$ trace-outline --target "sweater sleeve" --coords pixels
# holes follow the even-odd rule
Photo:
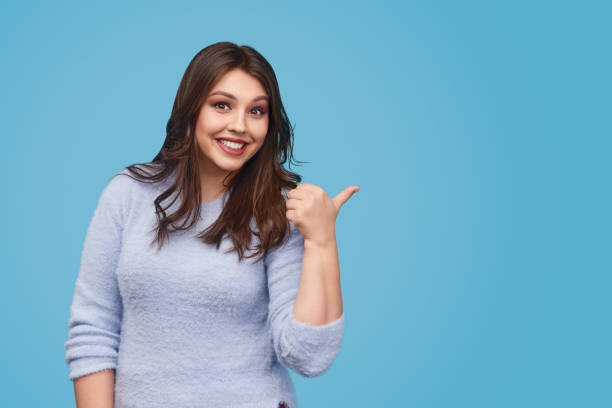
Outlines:
[[[264,261],[268,280],[269,302],[268,324],[271,332],[273,345],[277,357],[282,364],[305,377],[314,377],[322,374],[328,370],[339,351],[344,331],[344,313],[337,319],[324,325],[316,326],[296,320],[292,312],[298,289],[304,250],[304,239],[300,231],[290,222],[290,232],[282,245],[268,251]]]
[[[106,369],[116,369],[120,337],[122,306],[115,271],[120,252],[124,217],[120,203],[125,194],[123,190],[125,176],[115,176],[104,189],[99,199],[84,240],[79,271],[76,279],[68,326],[68,339],[65,343],[65,360],[69,366],[69,379],[74,380],[79,377]]]

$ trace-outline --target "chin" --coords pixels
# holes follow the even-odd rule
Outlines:
[[[217,167],[224,170],[225,171],[234,171],[238,170],[242,167],[245,162],[244,160],[238,160],[234,161],[234,163],[229,164],[225,161],[221,160],[216,162]]]

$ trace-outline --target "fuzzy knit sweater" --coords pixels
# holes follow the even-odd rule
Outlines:
[[[263,407],[297,407],[294,387],[287,368],[305,377],[316,377],[328,370],[339,351],[344,330],[344,313],[336,320],[319,327],[296,320],[292,311],[298,288],[304,247],[303,235],[291,224],[283,244],[269,251],[265,258],[253,264],[254,257],[239,262],[236,251],[223,253],[234,245],[226,235],[219,249],[201,242],[196,235],[216,220],[229,196],[227,192],[212,202],[202,203],[201,217],[191,229],[172,233],[160,251],[150,243],[154,237],[152,230],[157,222],[153,200],[165,189],[172,178],[157,184],[142,183],[127,176],[125,168],[110,180],[101,194],[86,234],[68,322],[68,338],[65,344],[65,361],[69,364],[69,380],[106,369],[115,369],[114,408]],[[171,213],[178,205],[178,199],[166,212]]]

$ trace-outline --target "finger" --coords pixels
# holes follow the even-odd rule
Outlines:
[[[286,218],[293,223],[293,222],[296,218],[296,211],[294,210],[287,210],[286,214]]]
[[[301,183],[303,184],[299,184],[296,188],[298,188],[302,190],[311,191],[315,191],[318,189],[320,189],[321,188],[317,186],[309,183]]]
[[[335,204],[337,209],[340,209],[345,202],[356,192],[360,190],[360,186],[351,186],[347,187],[337,195],[333,198],[334,204]]]
[[[286,201],[286,207],[289,211],[289,209],[293,210],[297,210],[299,205],[300,205],[300,200],[292,198],[291,198]]]
[[[310,188],[314,186],[313,184],[309,183],[301,183],[299,184],[298,184],[296,188]]]
[[[308,190],[304,189],[299,189],[295,188],[297,189],[290,190],[288,196],[288,197],[298,199],[303,199],[305,198],[310,194]]]

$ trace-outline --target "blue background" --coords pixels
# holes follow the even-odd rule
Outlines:
[[[74,394],[64,357],[70,305],[86,230],[101,192],[111,176],[129,164],[151,160],[160,149],[178,84],[189,61],[202,47],[223,40],[254,46],[275,68],[285,106],[295,127],[295,158],[310,162],[292,169],[333,196],[350,184],[362,187],[342,208],[337,223],[346,329],[341,352],[328,372],[311,380],[292,373],[300,407],[543,407],[612,407],[611,386],[611,159],[610,9],[601,2],[381,2],[303,3],[269,2],[12,2],[0,5],[2,147],[1,268],[5,291],[1,297],[3,368],[0,374],[2,406],[74,406]]]

